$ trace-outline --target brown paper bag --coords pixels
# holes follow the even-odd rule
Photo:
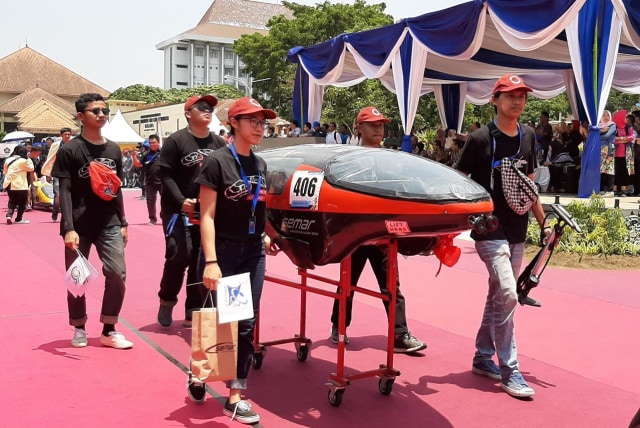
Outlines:
[[[216,308],[203,308],[192,313],[192,346],[191,369],[194,381],[207,382],[236,379],[238,336],[238,329],[237,322],[219,324]]]

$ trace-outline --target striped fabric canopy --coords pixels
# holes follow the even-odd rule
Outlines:
[[[579,195],[586,198],[600,187],[600,143],[596,125],[604,109],[612,86],[624,92],[640,94],[640,0],[475,0],[443,10],[404,20],[392,25],[359,33],[345,34],[311,47],[296,47],[290,50],[288,60],[298,64],[293,104],[294,116],[301,123],[320,119],[324,86],[352,86],[366,79],[379,79],[385,87],[396,94],[404,130],[412,129],[419,97],[430,92],[435,93],[442,121],[447,127],[460,130],[465,100],[479,105],[488,102],[496,79],[507,73],[519,73],[534,90],[533,95],[543,99],[551,98],[566,90],[573,112],[589,121],[592,125],[583,156]],[[403,150],[410,150],[410,139],[406,134],[403,139]]]

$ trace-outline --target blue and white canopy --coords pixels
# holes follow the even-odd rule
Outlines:
[[[343,34],[331,40],[307,48],[297,47],[290,50],[288,60],[299,64],[293,102],[294,116],[301,122],[319,120],[325,85],[346,87],[357,84],[368,78],[378,79],[397,96],[403,128],[411,131],[420,95],[435,92],[442,122],[448,127],[460,129],[466,100],[478,105],[488,102],[496,79],[507,73],[518,73],[534,91],[533,95],[544,99],[554,97],[566,89],[574,113],[589,121],[592,126],[583,156],[579,195],[585,197],[599,190],[600,180],[599,166],[600,146],[596,125],[603,112],[612,86],[623,92],[640,94],[640,0],[475,0],[443,10],[404,20],[392,25],[359,33]],[[403,149],[410,149],[410,140],[407,135],[403,139]]]

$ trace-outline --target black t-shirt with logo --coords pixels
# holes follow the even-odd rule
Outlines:
[[[51,173],[52,177],[71,179],[72,212],[73,228],[79,235],[89,236],[99,232],[106,227],[120,225],[119,211],[120,209],[117,200],[105,201],[95,194],[91,187],[88,168],[90,160],[94,160],[103,164],[116,171],[118,176],[122,178],[123,174],[122,155],[120,147],[115,143],[111,141],[98,145],[87,142],[80,134],[65,144],[60,146]],[[62,234],[71,226],[64,217],[60,225]],[[90,155],[91,159],[86,156],[85,151]]]
[[[194,182],[204,164],[204,160],[216,150],[225,147],[226,143],[221,137],[211,134],[204,138],[197,138],[185,128],[174,133],[165,140],[157,162],[160,167],[163,189],[161,196],[161,208],[164,213],[180,213],[183,201],[188,198],[197,198],[199,193],[199,185]]]
[[[216,151],[213,155],[206,159],[205,164],[195,182],[217,191],[216,213],[214,221],[217,237],[238,240],[243,240],[259,238],[264,231],[266,216],[266,161],[252,153],[248,156],[238,155],[238,159],[252,188],[248,193],[241,174],[240,167],[234,158],[230,149],[227,147],[221,150]],[[249,223],[251,216],[252,201],[259,175],[260,177],[260,191],[255,213],[255,234],[249,234]]]
[[[493,215],[498,218],[500,225],[496,231],[482,235],[472,232],[472,238],[478,241],[487,240],[506,240],[511,244],[525,242],[528,220],[528,213],[521,215],[514,212],[507,204],[503,193],[501,176],[499,170],[494,171],[494,186],[491,190],[492,159],[499,160],[505,157],[514,156],[527,162],[521,170],[526,175],[533,174],[535,162],[535,133],[529,126],[521,125],[522,142],[519,135],[511,137],[501,133],[496,139],[495,156],[492,157],[493,147],[493,139],[487,126],[484,126],[470,134],[465,144],[456,167],[459,170],[470,175],[472,179],[484,187],[491,195],[494,206]]]

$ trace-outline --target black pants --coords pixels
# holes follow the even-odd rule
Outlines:
[[[146,187],[146,200],[148,211],[149,216],[149,220],[155,223],[157,221],[157,217],[156,204],[158,195],[161,191],[161,184],[147,183],[145,187]]]
[[[9,199],[8,204],[8,210],[6,216],[8,218],[12,218],[15,210],[17,209],[16,221],[21,221],[24,213],[25,212],[28,199],[28,190],[14,190],[8,189],[7,191]]]
[[[640,158],[635,158],[634,161],[634,165],[635,173],[632,178],[632,182],[634,187],[634,194],[636,195],[640,195]]]
[[[606,174],[602,173],[601,176],[601,190],[604,192],[609,192],[613,190],[614,180],[614,175]]]
[[[387,283],[387,252],[379,247],[374,245],[369,245],[358,248],[352,255],[350,280],[352,285],[357,285],[359,279],[364,269],[367,260],[368,259],[378,283],[381,293],[388,295]],[[399,276],[396,283],[396,303],[395,336],[403,335],[408,332],[405,310],[405,300],[400,291]],[[346,325],[350,326],[353,304],[353,292],[347,300]],[[339,306],[339,302],[336,298],[334,302],[331,321],[334,326],[338,326]],[[389,310],[389,301],[382,301],[388,316]]]
[[[626,157],[614,157],[615,174],[614,179],[614,184],[617,188],[617,190],[621,190],[621,187],[626,187],[629,183],[629,177],[628,170],[626,164]]]
[[[170,236],[166,236],[169,223],[174,213],[166,213],[161,214],[166,245],[165,254],[165,262],[158,295],[162,305],[173,306],[177,303],[179,294],[187,271],[187,284],[193,284],[197,282],[197,267],[200,248],[200,227],[195,225],[185,226],[185,215],[179,215],[172,232]],[[203,307],[199,287],[194,285],[186,287],[185,314],[188,318],[191,311]]]

